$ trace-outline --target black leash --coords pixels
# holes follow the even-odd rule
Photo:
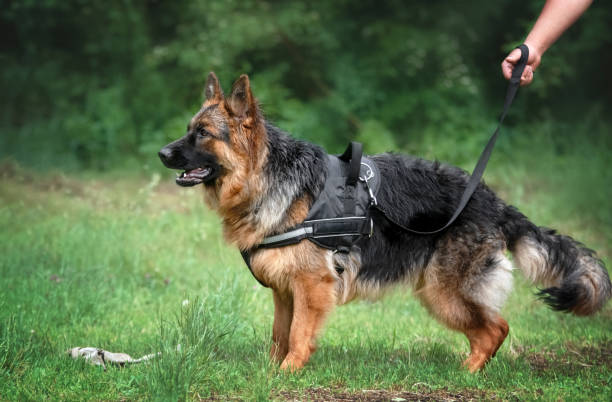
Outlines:
[[[515,66],[512,73],[507,90],[503,110],[496,129],[484,149],[476,165],[454,213],[448,222],[440,228],[432,231],[419,231],[406,227],[395,222],[394,223],[402,229],[415,234],[424,235],[436,234],[448,228],[458,217],[464,209],[480,182],[496,142],[501,126],[512,103],[520,85],[520,79],[528,60],[529,52],[528,48],[524,43],[517,47],[521,52],[521,57]],[[384,210],[377,206],[380,211],[387,216]]]
[[[503,110],[496,128],[483,151],[464,190],[457,208],[448,222],[440,228],[432,231],[417,231],[404,226],[390,219],[384,210],[376,202],[375,198],[370,189],[371,202],[370,206],[379,209],[390,221],[403,230],[420,235],[429,235],[438,233],[446,229],[454,222],[464,209],[480,182],[496,142],[502,124],[514,99],[520,84],[520,79],[528,60],[529,51],[527,45],[523,44],[516,48],[521,49],[521,57],[515,66],[507,90]],[[345,192],[344,213],[346,217],[354,213],[355,205],[355,188],[359,175],[362,156],[362,145],[352,141],[345,152],[338,157],[349,164],[349,171]],[[292,235],[287,238],[289,240],[275,241],[270,247],[278,247],[290,244],[294,244],[308,237],[305,232],[297,236]],[[241,251],[242,257],[253,276],[263,287],[269,287],[254,274],[250,261],[251,250]]]

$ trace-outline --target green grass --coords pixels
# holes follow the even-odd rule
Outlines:
[[[446,329],[432,319],[408,292],[395,291],[378,303],[356,302],[332,312],[316,353],[303,371],[286,375],[268,360],[273,310],[271,292],[259,286],[246,269],[237,251],[224,245],[217,217],[204,207],[198,189],[182,189],[171,184],[169,176],[77,175],[23,173],[13,165],[6,165],[0,183],[0,400],[156,399],[165,400],[233,397],[246,400],[282,398],[289,391],[299,396],[320,388],[357,395],[364,390],[384,389],[435,395],[444,392],[488,398],[515,399],[612,400],[612,305],[598,315],[587,319],[552,312],[534,298],[534,290],[518,274],[515,289],[502,311],[512,328],[509,337],[486,370],[473,376],[459,367],[469,347],[463,336]],[[518,186],[513,177],[493,169],[491,183],[510,201],[518,205],[537,223],[557,227],[597,249],[610,266],[610,227],[596,222],[592,211],[586,211],[584,222],[574,203],[560,200],[566,192],[552,189],[531,190],[550,181],[524,175]],[[76,346],[91,346],[128,353],[135,357],[161,350],[163,356],[150,362],[121,369],[111,367],[106,371],[66,357],[65,350]]]

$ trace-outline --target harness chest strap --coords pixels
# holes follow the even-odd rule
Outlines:
[[[305,239],[307,239],[325,248],[332,249],[335,251],[349,251],[350,247],[339,244],[335,247],[331,247],[321,241],[325,239],[330,240],[348,237],[354,237],[355,241],[363,236],[371,236],[373,228],[372,220],[367,216],[361,217],[348,217],[332,219],[327,219],[311,221],[306,221],[298,227],[285,233],[265,238],[255,249],[268,248],[273,248],[296,244]],[[255,275],[250,262],[252,249],[247,251],[241,251],[242,257],[251,273],[262,286],[269,287]]]
[[[240,251],[243,259],[248,268],[252,275],[263,287],[268,288],[269,286],[267,285],[262,281],[255,275],[252,267],[250,261],[250,251]]]

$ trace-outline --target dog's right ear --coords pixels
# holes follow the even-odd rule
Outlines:
[[[226,100],[226,104],[229,110],[232,115],[241,118],[245,118],[248,116],[253,117],[257,117],[257,105],[250,88],[250,82],[247,75],[243,74],[239,78],[233,85],[230,96]]]
[[[205,94],[206,100],[216,99],[220,100],[224,97],[217,77],[214,72],[210,72],[208,75],[206,84],[205,89]]]

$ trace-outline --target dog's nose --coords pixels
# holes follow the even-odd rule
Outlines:
[[[161,161],[165,163],[168,162],[171,157],[172,153],[172,150],[167,147],[163,147],[158,153],[159,158],[160,156]]]

